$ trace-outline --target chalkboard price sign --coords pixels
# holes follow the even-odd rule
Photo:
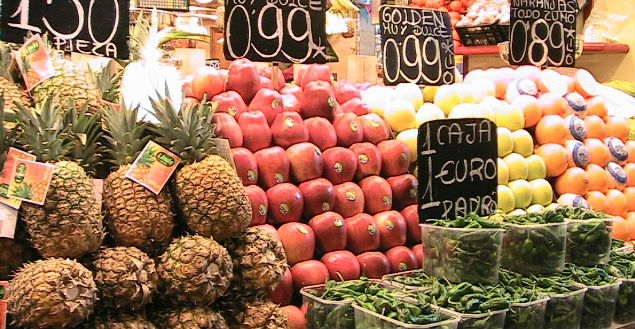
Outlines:
[[[129,32],[129,0],[2,0],[2,40],[17,43],[23,43],[28,32],[44,34],[48,33],[56,49],[100,56],[127,59],[129,55],[127,40]]]
[[[269,0],[265,1],[241,0],[225,0],[225,31],[224,54],[227,59],[231,60],[242,58],[263,62],[309,63],[325,63],[329,61],[337,60],[327,39],[325,26],[326,0]]]
[[[578,9],[578,0],[554,0],[546,1],[524,0],[512,0],[511,10],[509,64],[514,65],[524,65],[570,67],[575,66],[576,38],[576,20]]]
[[[422,223],[427,219],[453,219],[459,216],[465,216],[469,213],[480,208],[480,215],[489,215],[497,209],[497,132],[495,123],[487,119],[471,119],[438,120],[427,122],[420,126],[418,134],[418,142],[419,218]]]
[[[445,12],[411,7],[389,6],[380,6],[380,30],[382,41],[382,55],[384,75],[384,83],[389,86],[404,82],[429,85],[440,85],[453,83],[455,62],[454,57],[454,43],[452,35],[452,27],[449,14]]]

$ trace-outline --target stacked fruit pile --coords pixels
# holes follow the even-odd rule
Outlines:
[[[461,44],[460,38],[457,32],[454,28],[461,21],[465,19],[465,15],[467,11],[478,0],[411,0],[410,6],[414,7],[432,9],[446,11],[449,13],[453,30],[453,38],[456,46],[460,46]]]

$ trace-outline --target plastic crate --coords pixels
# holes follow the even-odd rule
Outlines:
[[[520,225],[508,223],[505,224],[506,230],[504,237],[502,251],[502,266],[515,272],[526,274],[544,274],[564,271],[566,252],[567,226],[566,221],[561,223],[540,224],[532,225]]]
[[[580,325],[584,299],[587,288],[582,286],[577,286],[579,290],[563,294],[550,294],[545,313],[545,320],[544,329],[578,329]]]
[[[504,329],[542,329],[545,322],[545,315],[548,302],[550,299],[547,297],[532,302],[522,303],[511,303],[509,309],[506,314]]]
[[[138,0],[138,8],[146,8],[153,9],[153,8],[165,10],[182,11],[189,11],[190,0]]]
[[[600,286],[587,286],[587,290],[585,294],[580,326],[580,329],[601,329],[610,328],[613,323],[613,320],[616,308],[616,303],[621,283],[621,281],[612,284]]]
[[[440,278],[444,278],[453,283],[465,282],[476,283],[497,283],[501,261],[501,257],[504,229],[480,229],[449,228],[425,224],[421,224],[422,230],[422,242],[424,246],[424,260],[423,269],[426,274]],[[478,254],[479,257],[466,255],[468,253]],[[460,248],[463,252],[456,252]]]
[[[456,30],[464,46],[479,46],[496,45],[502,42],[509,41],[509,32],[510,28],[509,24],[503,24],[496,23],[485,25],[456,27]]]
[[[381,278],[385,283],[398,289],[403,290],[417,292],[423,292],[431,289],[431,286],[419,286],[409,285],[394,281],[395,278],[400,276],[413,277],[417,276],[418,273],[425,274],[422,269],[417,269],[419,270],[414,270],[395,273],[385,275]]]
[[[618,294],[616,305],[616,309],[614,319],[614,323],[621,325],[632,323],[635,323],[635,279],[622,279]]]
[[[479,314],[469,314],[461,313],[450,310],[447,310],[452,314],[457,315],[460,319],[458,329],[504,329],[506,315],[507,313],[507,309],[497,311]]]
[[[613,218],[607,219],[569,220],[568,219],[567,232],[567,262],[582,266],[590,266],[606,264],[610,258],[611,245],[612,241],[611,235]]]
[[[354,308],[355,318],[355,328],[358,329],[457,329],[460,319],[451,312],[430,305],[431,308],[438,310],[441,314],[449,316],[450,319],[436,323],[428,324],[424,325],[408,324],[392,319],[366,309],[354,303],[352,306]]]

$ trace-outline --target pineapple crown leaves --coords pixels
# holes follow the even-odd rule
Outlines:
[[[89,174],[95,176],[97,166],[101,164],[101,154],[103,154],[104,148],[100,141],[103,134],[100,115],[88,113],[88,106],[84,105],[79,111],[71,99],[71,107],[64,113],[63,120],[64,126],[70,128],[65,139],[69,149],[69,157],[79,163],[82,168]]]
[[[110,60],[107,65],[103,66],[101,70],[97,71],[93,71],[89,64],[88,70],[96,87],[100,91],[102,99],[112,103],[118,102],[120,95],[120,86],[124,71],[125,70],[116,69],[116,63],[114,60]]]
[[[212,140],[215,133],[215,127],[212,121],[212,117],[217,105],[216,103],[210,104],[204,100],[198,105],[193,105],[187,106],[177,111],[170,98],[169,92],[166,85],[166,97],[162,97],[158,94],[158,100],[150,98],[159,125],[150,126],[150,130],[157,135],[157,142],[164,147],[179,156],[184,164],[188,164],[200,161],[217,150]]]
[[[0,76],[5,78],[12,82],[14,81],[11,68],[13,63],[12,49],[10,45],[4,42],[0,42]]]
[[[109,161],[117,165],[122,165],[129,164],[133,162],[152,136],[146,134],[148,123],[144,122],[137,122],[138,108],[131,109],[127,109],[123,101],[119,110],[109,106],[104,113],[104,117],[106,129],[106,133],[104,137],[110,147],[108,151],[110,157]]]

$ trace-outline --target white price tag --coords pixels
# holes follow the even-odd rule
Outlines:
[[[17,220],[18,214],[18,210],[8,206],[0,203],[0,238],[8,238],[12,239],[14,238]]]

